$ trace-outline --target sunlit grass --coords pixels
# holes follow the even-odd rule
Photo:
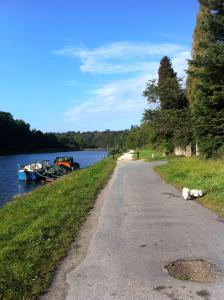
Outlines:
[[[160,150],[155,150],[148,148],[150,149],[140,149],[138,150],[139,152],[139,159],[143,159],[147,161],[152,161],[163,160],[165,159],[166,161],[167,157],[166,156],[164,157],[162,152],[158,151]],[[137,149],[134,154],[134,159],[138,159],[137,158]]]
[[[206,193],[204,197],[198,199],[198,201],[207,207],[211,209],[217,213],[222,217],[224,217],[224,185],[223,181],[224,177],[224,162],[221,160],[206,160],[193,157],[191,158],[179,158],[171,159],[167,164],[157,167],[156,170],[170,183],[180,188],[185,187],[201,189]]]
[[[87,169],[81,170],[60,179],[55,182],[42,187],[25,196],[16,199],[9,204],[0,209],[0,299],[11,299],[15,300],[24,299],[33,299],[39,295],[47,286],[54,272],[56,266],[59,261],[67,252],[71,243],[74,239],[89,210],[93,207],[95,198],[104,185],[107,181],[115,166],[116,160],[108,158]]]

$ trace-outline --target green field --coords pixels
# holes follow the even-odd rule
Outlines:
[[[146,149],[139,149],[139,159],[143,159],[147,161],[151,161],[162,160],[167,159],[167,157],[163,157],[163,153],[158,150]],[[134,159],[137,159],[137,155],[135,150]]]
[[[224,161],[218,160],[207,160],[193,157],[191,158],[174,158],[169,160],[168,163],[155,168],[161,176],[168,182],[174,185],[179,188],[188,187],[190,188],[201,189],[206,193],[204,197],[198,199],[198,201],[204,205],[217,213],[222,217],[224,217]]]
[[[108,158],[91,167],[76,172],[40,188],[25,196],[17,198],[9,204],[0,209],[0,299],[11,299],[15,300],[24,299],[33,299],[40,295],[48,285],[54,273],[56,265],[68,250],[88,212],[93,206],[97,195],[109,178],[116,164],[116,160]]]

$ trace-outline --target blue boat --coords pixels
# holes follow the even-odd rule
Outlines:
[[[43,175],[47,167],[49,167],[48,161],[44,161],[42,162],[35,162],[24,166],[20,166],[18,172],[18,179],[22,181],[34,181],[41,180],[45,179],[45,176]]]
[[[54,165],[49,165],[49,161],[45,160],[40,162],[35,162],[23,166],[19,166],[18,175],[18,179],[22,181],[28,181],[47,180],[51,180],[49,181],[55,180],[60,177],[64,176],[73,171],[80,168],[80,165],[76,162],[74,162],[72,157],[57,157],[55,160]]]

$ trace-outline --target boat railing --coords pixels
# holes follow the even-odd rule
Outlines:
[[[38,161],[30,163],[24,164],[18,164],[18,168],[21,170],[25,169],[29,170],[33,170],[42,169],[50,166],[49,160],[44,160],[42,161]]]

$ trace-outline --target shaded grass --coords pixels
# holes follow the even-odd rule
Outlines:
[[[206,193],[204,197],[198,198],[198,202],[217,213],[222,217],[224,217],[224,185],[223,181],[224,177],[224,162],[220,160],[206,160],[193,157],[191,158],[173,158],[166,164],[156,167],[156,170],[170,183],[174,185],[179,188],[187,187],[191,188],[202,189]]]
[[[68,250],[71,243],[74,239],[89,210],[93,207],[94,201],[98,193],[106,183],[116,164],[116,160],[108,158],[87,169],[81,170],[60,179],[55,182],[40,188],[25,196],[18,198],[7,205],[0,209],[0,299],[35,299],[47,287],[54,273],[55,268],[60,259],[65,255]]]

